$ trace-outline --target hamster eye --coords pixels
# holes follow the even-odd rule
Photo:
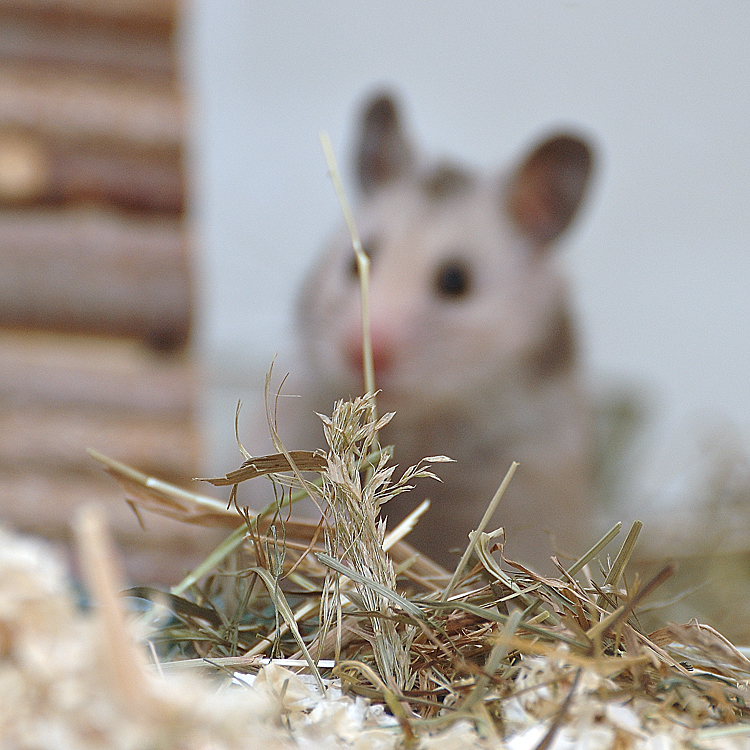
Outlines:
[[[471,290],[472,283],[470,270],[467,264],[459,260],[450,260],[445,263],[439,268],[435,278],[435,290],[438,296],[448,299],[458,299],[466,296]]]
[[[352,249],[349,261],[349,265],[348,269],[350,277],[354,278],[358,278],[358,268],[356,255]],[[377,249],[377,244],[373,241],[365,241],[363,244],[363,249],[372,263],[374,255]]]

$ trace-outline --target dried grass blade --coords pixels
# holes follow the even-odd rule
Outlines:
[[[198,481],[205,481],[215,486],[226,486],[235,485],[245,481],[269,474],[293,471],[296,466],[297,471],[314,472],[319,473],[325,469],[327,465],[325,456],[311,451],[289,451],[288,454],[279,453],[256,457],[246,460],[239,469],[227,473],[224,477],[198,478]]]
[[[576,672],[572,685],[564,701],[547,732],[534,750],[546,750],[551,747],[556,736],[569,709],[578,686],[582,671],[580,667]]]
[[[245,657],[256,656],[264,652],[273,642],[276,637],[285,634],[289,628],[288,624],[284,621],[278,629],[273,631],[269,634],[258,644],[245,653]],[[293,613],[293,618],[295,622],[299,622],[315,612],[319,607],[319,601],[310,599],[299,607]]]
[[[679,625],[672,623],[651,637],[656,637],[663,632],[672,636],[671,642],[664,646],[665,650],[675,655],[680,659],[687,659],[694,666],[716,671],[727,675],[738,681],[747,681],[750,676],[750,660],[725,637],[713,628],[707,625],[693,621],[687,624]]]
[[[425,499],[392,530],[386,534],[383,543],[383,550],[387,552],[398,542],[408,535],[414,528],[421,517],[430,508],[430,499]]]
[[[299,647],[315,678],[322,693],[325,694],[325,686],[317,667],[305,644],[300,632],[293,612],[277,583],[268,571],[260,567],[254,567],[249,571],[257,574],[264,583],[275,606],[283,618]]]
[[[441,597],[442,601],[447,600],[455,587],[469,560],[479,539],[479,534],[483,533],[485,529],[495,512],[518,466],[518,462],[514,461],[511,465],[502,482],[489,504],[476,530],[470,533],[470,541],[457,566],[448,584]]]
[[[590,639],[595,640],[599,638],[608,630],[614,627],[618,622],[627,618],[634,609],[659,586],[674,574],[675,570],[674,565],[670,563],[665,566],[630,600],[611,613],[589,629],[586,634]]]
[[[117,480],[125,492],[127,499],[140,508],[184,522],[207,526],[237,526],[241,521],[236,512],[227,508],[225,503],[214,498],[190,492],[181,488],[145,474],[89,448],[86,452],[103,466],[105,471]]]
[[[355,254],[360,282],[362,329],[364,388],[366,393],[375,394],[376,390],[374,364],[371,339],[369,308],[369,281],[370,261],[362,245],[353,215],[348,203],[341,179],[332,143],[328,133],[324,132],[320,134],[320,139],[330,176],[348,229]]]
[[[488,658],[483,671],[472,690],[467,696],[460,708],[464,711],[470,711],[484,696],[492,678],[510,649],[511,641],[521,621],[522,614],[520,610],[515,610],[509,617],[502,631],[499,635]]]
[[[366,577],[354,570],[344,565],[334,558],[324,553],[316,553],[316,556],[320,562],[350,579],[354,582],[367,587],[394,603],[405,612],[420,620],[426,620],[424,612],[417,606],[388,587],[380,583]]]
[[[496,622],[503,624],[507,623],[509,616],[501,613],[496,610],[482,607],[466,602],[454,600],[447,602],[422,599],[419,603],[426,609],[447,609],[460,610],[475,616],[483,621]],[[562,630],[542,627],[528,621],[524,621],[518,626],[525,630],[549,640],[565,643],[577,649],[585,650],[589,645],[565,634]]]
[[[479,534],[476,547],[476,551],[480,562],[487,572],[501,583],[512,592],[527,606],[534,604],[538,600],[528,595],[542,586],[541,582],[537,582],[523,589],[519,586],[517,582],[503,570],[492,556],[490,552],[489,545],[490,541],[494,538],[494,534],[482,533]]]
[[[247,527],[243,522],[242,526],[236,529],[225,539],[192,571],[178,584],[170,589],[171,594],[179,595],[183,593],[203,577],[217,568],[225,558],[240,546],[243,542],[247,533]]]
[[[604,581],[604,587],[608,586],[613,587],[617,585],[634,550],[639,535],[642,529],[643,524],[640,520],[636,520],[632,525]],[[597,597],[597,607],[604,607],[605,600],[603,596]]]
[[[622,527],[622,522],[617,522],[605,535],[575,562],[567,569],[568,575],[572,577],[577,574],[580,570],[600,553],[619,533]]]

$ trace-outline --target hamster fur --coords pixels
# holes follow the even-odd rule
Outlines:
[[[371,259],[370,316],[379,412],[396,412],[380,443],[395,445],[395,460],[402,469],[429,455],[446,454],[457,462],[436,467],[443,484],[423,479],[415,491],[399,497],[383,508],[391,526],[426,496],[433,504],[407,540],[442,564],[455,566],[457,548],[462,550],[513,460],[520,465],[490,527],[505,527],[507,557],[550,571],[550,553],[581,554],[592,542],[593,421],[579,362],[576,324],[567,283],[558,266],[554,246],[581,206],[593,166],[593,149],[580,137],[563,133],[544,139],[511,169],[500,173],[477,174],[452,162],[424,160],[404,127],[397,103],[389,93],[377,93],[364,107],[354,161],[358,190],[355,217],[364,247]],[[330,413],[334,400],[363,393],[360,300],[355,260],[347,232],[339,230],[309,275],[299,295],[296,316],[300,351],[295,392],[300,394],[280,424],[281,439],[289,449],[322,447],[322,429],[313,412]]]

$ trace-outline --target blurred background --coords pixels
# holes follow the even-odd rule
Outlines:
[[[140,578],[166,546],[176,569],[198,555],[210,540],[150,520],[144,535],[117,489],[83,452],[87,445],[177,484],[206,472],[225,472],[239,463],[232,425],[237,399],[256,404],[275,352],[279,372],[291,369],[289,337],[294,290],[340,216],[317,139],[320,129],[329,130],[346,177],[357,109],[373,88],[388,84],[401,95],[410,128],[423,148],[482,168],[504,165],[551,128],[571,126],[592,136],[601,160],[589,201],[562,249],[577,295],[590,380],[602,401],[631,402],[646,415],[643,439],[635,448],[640,497],[681,510],[693,485],[707,481],[701,461],[717,452],[741,464],[750,427],[748,376],[750,360],[750,47],[750,6],[739,0],[604,4],[591,0],[508,2],[425,0],[247,2],[243,0],[0,0],[0,513],[15,526],[65,539],[72,508],[84,498],[108,499],[120,541],[142,551],[131,557],[130,574]]]
[[[84,452],[89,446],[172,481],[188,482],[199,466],[199,432],[195,418],[196,387],[191,356],[186,353],[193,321],[192,250],[185,227],[185,96],[176,41],[179,6],[165,0],[3,0],[0,4],[0,519],[14,527],[67,541],[75,508],[83,502],[106,501],[120,544],[130,549],[129,573],[140,580],[151,580],[155,558],[174,577],[209,543],[198,534],[150,518],[145,535],[118,488]]]
[[[359,107],[374,88],[386,85],[400,93],[409,127],[423,149],[487,169],[516,159],[540,135],[561,126],[587,133],[598,147],[599,167],[588,201],[562,250],[577,296],[590,381],[606,411],[641,416],[640,436],[619,474],[640,514],[654,505],[695,523],[686,507],[728,483],[747,499],[750,489],[745,451],[750,419],[747,390],[750,359],[750,214],[746,209],[750,187],[750,6],[736,0],[614,4],[591,2],[400,2],[245,3],[239,0],[195,1],[185,7],[183,51],[193,110],[190,133],[191,218],[196,250],[196,348],[207,378],[200,398],[205,461],[225,472],[237,458],[231,426],[237,398],[257,404],[269,362],[278,351],[277,373],[295,368],[288,358],[291,301],[301,278],[340,217],[317,138],[321,129],[329,130],[346,176]]]

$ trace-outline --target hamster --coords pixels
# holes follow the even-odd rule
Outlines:
[[[364,247],[371,259],[371,331],[379,412],[396,412],[380,443],[395,445],[395,460],[403,470],[426,456],[445,454],[456,462],[435,467],[443,483],[423,479],[415,491],[392,500],[383,510],[391,527],[427,496],[433,503],[407,541],[451,569],[514,459],[520,464],[490,527],[504,526],[508,558],[549,571],[552,552],[578,556],[593,542],[592,483],[594,457],[593,419],[579,363],[577,333],[568,286],[555,257],[555,244],[577,213],[589,183],[594,159],[592,147],[576,135],[558,134],[544,140],[507,172],[476,174],[453,162],[424,159],[405,130],[397,103],[390,93],[378,93],[366,105],[362,115],[354,162],[358,190],[355,217]],[[348,234],[342,228],[310,273],[299,295],[296,316],[302,379],[295,389],[303,398],[293,406],[294,419],[279,428],[288,448],[322,448],[322,429],[313,411],[330,414],[334,400],[363,393],[360,299],[355,259]]]

